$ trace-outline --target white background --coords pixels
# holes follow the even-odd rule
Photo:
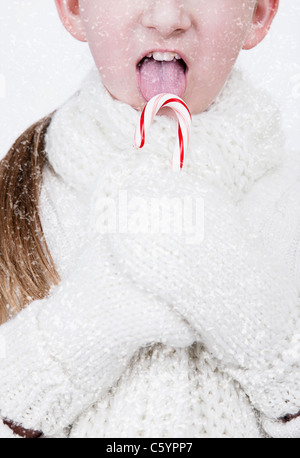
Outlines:
[[[0,0],[1,17],[0,22],[0,158],[4,156],[14,140],[32,123],[56,108],[78,88],[82,79],[93,63],[87,44],[78,42],[67,33],[59,20],[53,0]],[[299,161],[300,155],[300,0],[281,0],[279,12],[269,35],[255,50],[243,51],[239,59],[239,63],[255,83],[268,89],[280,106],[283,114],[283,124],[287,138],[288,146],[299,150]]]

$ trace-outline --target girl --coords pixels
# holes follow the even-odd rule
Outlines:
[[[55,112],[31,127],[18,139],[1,163],[0,178],[1,327],[0,404],[1,436],[48,437],[296,437],[300,437],[299,337],[299,261],[300,227],[299,174],[294,157],[283,152],[278,113],[266,94],[252,88],[233,67],[241,49],[251,49],[265,37],[278,8],[278,0],[189,0],[185,2],[146,0],[55,0],[62,23],[77,40],[88,41],[96,65],[82,85],[82,89]],[[133,150],[132,141],[140,110],[153,95],[168,91],[184,98],[193,115],[193,134],[184,170],[178,174],[169,173],[169,161],[175,138],[175,123],[168,111],[153,123],[151,140],[142,152]],[[152,202],[175,198],[184,205],[188,196],[193,202],[204,201],[204,238],[187,240],[187,233],[175,231],[171,216],[169,234],[144,227]],[[127,231],[111,224],[119,211],[119,222],[126,205]]]

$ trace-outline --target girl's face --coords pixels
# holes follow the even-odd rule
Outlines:
[[[211,103],[222,88],[242,48],[251,25],[256,0],[101,0],[79,0],[80,16],[91,51],[105,86],[114,98],[129,104],[140,111],[152,96],[162,92],[172,92],[183,98],[193,114],[204,111]]]

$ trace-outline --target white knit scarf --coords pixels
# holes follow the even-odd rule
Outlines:
[[[208,110],[193,117],[191,142],[186,157],[185,174],[177,175],[185,179],[181,184],[193,193],[202,178],[223,192],[205,194],[206,213],[205,222],[206,239],[198,246],[184,246],[176,236],[149,234],[109,233],[100,244],[104,251],[108,248],[112,255],[101,267],[106,269],[101,278],[108,274],[114,279],[116,272],[131,280],[134,287],[141,284],[143,292],[154,294],[166,304],[170,304],[200,336],[200,340],[242,386],[256,408],[271,418],[276,418],[285,412],[298,413],[298,384],[290,368],[296,364],[298,339],[298,320],[297,297],[294,280],[277,254],[278,246],[274,226],[270,226],[275,248],[264,252],[258,227],[256,239],[236,214],[233,203],[245,201],[255,188],[284,163],[283,143],[278,112],[265,93],[254,89],[234,70],[220,94]],[[164,116],[155,117],[147,144],[143,150],[134,150],[133,141],[140,114],[128,105],[113,99],[103,86],[97,70],[93,69],[80,90],[57,111],[49,128],[46,146],[50,162],[58,174],[70,185],[80,190],[80,194],[91,200],[95,189],[97,196],[108,196],[122,185],[122,179],[137,177],[134,187],[143,197],[149,175],[169,168],[177,132],[176,122]],[[178,191],[176,179],[169,180],[165,173],[157,173],[159,179],[155,181],[159,198],[168,189]],[[291,242],[298,247],[298,219],[292,226],[287,247]],[[265,195],[260,193],[253,202],[260,208]],[[139,182],[139,170],[151,172],[142,174]],[[290,258],[295,266],[296,252]],[[148,188],[152,191],[154,186],[150,180]]]
[[[69,184],[88,192],[99,175],[107,170],[116,183],[122,175],[142,162],[150,168],[169,167],[177,135],[176,121],[164,116],[156,116],[150,131],[146,146],[141,150],[136,150],[133,145],[134,135],[140,114],[130,106],[112,98],[103,85],[97,69],[93,68],[83,83],[81,90],[68,100],[55,114],[48,131],[46,148],[50,162],[56,171]],[[266,93],[253,88],[243,77],[239,71],[234,69],[222,91],[208,110],[193,117],[190,147],[186,155],[185,170],[200,177],[204,177],[224,190],[228,191],[234,200],[238,200],[250,189],[254,182],[261,178],[266,172],[280,165],[283,158],[282,150],[283,138],[279,125],[280,121],[278,112]]]

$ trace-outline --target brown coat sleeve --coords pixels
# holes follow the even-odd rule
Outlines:
[[[42,437],[42,433],[38,431],[24,429],[22,426],[15,423],[11,421],[3,419],[3,423],[10,428],[13,432],[15,434],[23,438],[29,438],[31,439],[38,438]]]

